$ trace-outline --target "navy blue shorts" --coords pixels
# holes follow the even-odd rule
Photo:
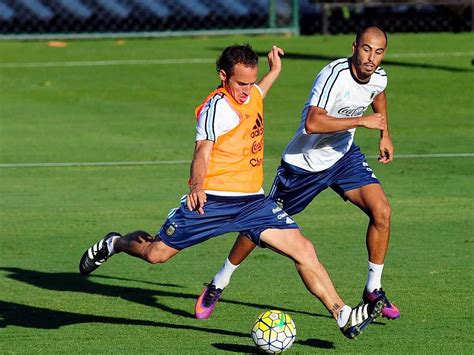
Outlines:
[[[371,184],[380,184],[358,146],[352,145],[348,152],[335,164],[331,167],[325,170],[318,172],[310,172],[289,164],[283,161],[281,163],[269,194],[288,214],[293,215],[298,213],[305,209],[314,198],[321,192],[327,188],[330,187],[340,195],[346,201],[344,194],[347,191],[359,188]]]
[[[255,244],[260,245],[260,234],[267,229],[295,229],[299,226],[278,206],[272,198],[261,195],[230,197],[217,196],[207,194],[207,202],[204,206],[204,214],[200,215],[195,211],[189,211],[186,204],[186,195],[181,200],[180,207],[170,211],[169,215],[157,234],[166,245],[176,249],[183,249],[229,232],[240,232],[250,237]]]

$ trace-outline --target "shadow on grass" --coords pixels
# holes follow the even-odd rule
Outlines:
[[[158,300],[163,297],[185,298],[190,299],[194,302],[196,295],[173,291],[153,290],[134,287],[101,284],[93,281],[99,279],[114,279],[125,281],[142,282],[141,280],[136,280],[97,275],[90,277],[85,277],[77,273],[49,273],[10,267],[1,267],[1,271],[8,272],[8,278],[44,289],[58,291],[78,292],[103,295],[113,297],[119,297],[140,304],[158,308],[170,313],[188,318],[194,318],[193,314],[161,304]],[[85,323],[95,323],[142,326],[159,327],[168,329],[189,330],[249,339],[249,333],[244,333],[218,328],[210,328],[191,325],[160,322],[155,321],[85,314],[55,310],[0,300],[0,328],[11,326],[42,329],[57,329],[63,326]],[[252,346],[224,343],[211,344],[218,349],[233,352],[255,353],[256,348]],[[306,346],[333,349],[332,342],[314,339],[295,342]],[[220,302],[236,304],[261,309],[275,308],[269,305],[227,300],[223,300]],[[329,316],[294,310],[282,309],[287,312],[307,314],[312,316],[333,318]],[[162,284],[143,281],[143,283],[164,287],[182,287],[174,284]],[[201,324],[201,321],[195,321]]]
[[[27,328],[46,329],[58,329],[64,326],[85,323],[95,323],[121,325],[149,326],[155,328],[161,328],[183,330],[189,330],[249,339],[250,335],[247,333],[232,331],[219,328],[203,328],[198,326],[159,322],[154,321],[114,317],[93,315],[54,310],[15,303],[0,300],[0,329],[9,326],[15,326]],[[233,344],[218,343],[211,345],[218,349],[233,352],[246,353],[256,353],[256,348],[252,346]],[[297,342],[302,345],[331,349],[333,347],[332,342],[309,339],[309,340]],[[320,346],[322,344],[331,344],[329,345]]]
[[[130,325],[160,327],[170,329],[192,330],[229,336],[247,338],[249,334],[221,329],[205,328],[189,325],[185,325],[144,320],[83,314],[54,310],[15,303],[10,302],[0,301],[0,328],[4,328],[7,326],[18,326],[28,328],[51,329],[57,329],[63,326],[84,323],[101,323]]]
[[[8,272],[7,277],[11,279],[44,289],[56,291],[63,291],[102,295],[112,297],[119,297],[126,300],[143,305],[153,307],[169,313],[187,318],[194,318],[194,313],[170,307],[170,306],[160,303],[160,299],[169,298],[190,299],[193,304],[199,295],[167,290],[149,289],[116,285],[108,285],[95,282],[95,280],[103,278],[108,279],[115,279],[114,277],[108,276],[93,276],[85,277],[77,273],[50,273],[11,267],[1,267],[0,270]],[[275,305],[252,303],[226,299],[221,299],[220,303],[234,304],[243,306],[257,308],[259,312],[263,309],[273,309]],[[295,310],[279,307],[280,310],[290,313],[301,314],[326,318],[332,318],[331,316],[302,311]],[[175,287],[181,287],[174,284],[167,284],[144,282],[158,286]],[[124,279],[128,281],[135,281],[137,280]],[[122,278],[117,278],[117,280],[125,280]]]
[[[238,344],[222,343],[215,343],[211,345],[220,350],[231,352],[239,353],[256,354],[262,354],[255,346],[242,345]],[[308,339],[306,340],[295,341],[295,344],[297,344],[314,348],[323,349],[335,349],[333,342],[317,339]]]
[[[172,283],[159,283],[143,280],[126,278],[120,277],[116,277],[104,275],[93,275],[94,278],[103,279],[121,280],[124,281],[137,282],[152,285],[169,287],[174,288],[185,288],[181,285],[180,285]]]
[[[319,339],[306,339],[308,340],[296,341],[294,342],[297,344],[308,346],[315,348],[326,349],[334,349],[334,343],[330,341],[327,341]]]
[[[382,63],[382,67],[389,65],[392,66],[421,69],[429,69],[446,71],[453,72],[474,72],[474,70],[470,68],[463,68],[451,66],[433,64],[419,63],[414,63],[398,61],[388,59],[384,59]],[[328,55],[316,54],[301,53],[285,51],[285,54],[283,58],[291,60],[320,60],[325,61],[328,63],[340,58],[342,58],[345,56],[332,56]],[[259,57],[266,57],[269,52],[259,51],[255,51]],[[212,49],[220,52],[223,48],[217,48],[212,48]],[[313,74],[316,75],[317,71]]]
[[[254,346],[237,344],[223,343],[213,343],[212,346],[217,349],[224,351],[237,353],[254,354],[263,354]],[[246,335],[249,337],[250,339],[250,335]]]

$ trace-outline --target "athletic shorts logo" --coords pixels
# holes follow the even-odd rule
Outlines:
[[[175,232],[177,227],[175,223],[173,223],[169,225],[165,232],[167,235],[171,237]]]
[[[369,172],[371,172],[371,177],[375,179],[376,179],[376,177],[372,170],[367,162],[363,162],[362,164],[366,169]]]
[[[282,208],[278,206],[272,209],[272,213],[275,214],[283,210],[282,209]]]
[[[284,206],[283,200],[280,198],[279,198],[275,201],[277,205],[277,206],[281,208],[279,209],[283,209],[283,204]]]

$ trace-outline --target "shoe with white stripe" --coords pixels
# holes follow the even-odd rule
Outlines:
[[[84,253],[82,257],[79,265],[79,269],[81,274],[85,275],[89,274],[100,266],[111,256],[108,251],[107,242],[110,239],[114,237],[121,237],[121,234],[114,232],[110,232],[102,239],[93,245]]]
[[[347,322],[344,326],[340,328],[341,332],[349,339],[354,339],[374,320],[381,314],[382,310],[385,306],[385,302],[382,296],[368,303],[360,305],[352,309],[351,313]]]

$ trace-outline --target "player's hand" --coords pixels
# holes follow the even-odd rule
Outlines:
[[[187,206],[190,212],[191,211],[195,211],[199,214],[204,214],[204,210],[203,207],[204,205],[207,201],[207,196],[201,186],[191,186],[190,191],[187,196]]]
[[[394,158],[394,149],[392,141],[390,136],[383,136],[380,141],[379,146],[379,148],[380,154],[378,159],[379,163],[386,164],[391,162]]]
[[[282,63],[281,65],[281,60],[280,56],[284,55],[284,51],[280,48],[276,46],[272,46],[272,47],[271,51],[267,55],[269,67],[270,71],[281,71]]]
[[[363,117],[362,124],[365,128],[382,130],[386,130],[387,124],[385,116],[380,113],[374,113],[374,114],[367,116]]]

